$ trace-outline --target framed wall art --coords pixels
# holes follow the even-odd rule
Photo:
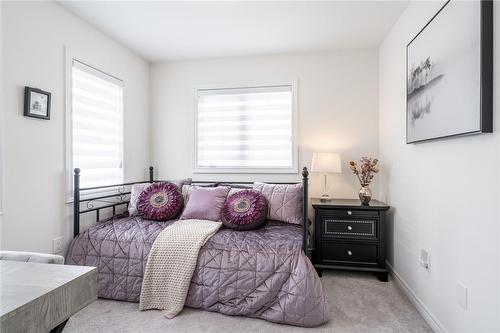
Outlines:
[[[406,121],[406,143],[413,143],[462,135],[492,132],[493,92],[493,2],[488,0],[476,1],[459,1],[451,0],[446,3],[413,39],[407,46],[406,78],[407,86]]]
[[[49,120],[50,116],[51,93],[34,88],[29,87],[25,86],[24,103],[24,116],[32,117],[37,118]]]

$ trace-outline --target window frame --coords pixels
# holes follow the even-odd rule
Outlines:
[[[297,79],[296,80],[264,82],[249,82],[225,84],[219,84],[197,85],[194,89],[194,131],[193,172],[195,174],[295,174],[299,172],[298,167],[298,119],[297,86]],[[212,90],[235,89],[245,89],[273,87],[282,87],[287,86],[291,87],[292,99],[292,166],[287,168],[279,167],[233,167],[229,168],[225,167],[202,167],[198,166],[198,101],[199,91]]]
[[[73,55],[69,48],[65,45],[65,67],[64,71],[65,79],[65,141],[65,171],[66,175],[65,198],[65,203],[72,203],[74,200],[74,194],[73,179],[74,174],[73,157],[73,123],[72,119],[73,111],[72,107],[73,103],[72,92],[72,79],[73,61],[76,61],[93,69],[98,73],[102,73],[98,76],[114,79],[115,83],[120,84],[123,90],[122,95],[123,103],[122,101],[121,134],[122,138],[121,143],[122,167],[122,184],[125,180],[125,105],[125,85],[124,81],[109,73],[101,70],[83,57]],[[116,186],[103,189],[98,189],[86,192],[85,196],[79,198],[83,199],[97,195],[102,195],[115,194],[117,190]]]

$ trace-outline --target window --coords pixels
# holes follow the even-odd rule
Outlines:
[[[213,89],[197,89],[197,110],[195,172],[285,172],[297,172],[295,134],[295,126],[294,85],[243,88]]]
[[[77,167],[81,169],[80,187],[90,187],[123,183],[123,82],[94,68],[73,59],[71,66],[71,165],[70,171]]]

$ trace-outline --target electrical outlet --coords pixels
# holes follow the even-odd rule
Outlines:
[[[56,237],[58,238],[54,238],[52,241],[53,254],[57,254],[61,252],[62,250],[62,237]]]
[[[423,249],[421,249],[420,260],[420,265],[429,271],[430,269],[430,255],[427,250]]]
[[[468,306],[468,290],[466,286],[461,283],[462,282],[457,281],[457,301],[460,306],[465,310],[467,310]]]

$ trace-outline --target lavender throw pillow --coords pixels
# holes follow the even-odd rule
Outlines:
[[[217,187],[197,187],[193,187],[189,196],[189,201],[188,201],[180,219],[201,219],[215,221],[221,221],[221,212],[228,193],[231,188],[223,186]]]
[[[302,210],[303,202],[303,192],[301,184],[293,184],[289,185],[283,184],[271,184],[254,182],[253,189],[263,194],[268,201],[269,207],[268,219],[285,222],[293,224],[302,224],[303,222]]]
[[[132,185],[128,210],[130,216],[134,216],[139,215],[137,208],[137,203],[140,195],[144,189],[150,185],[152,185],[149,183],[139,183],[141,184],[136,184]],[[192,180],[191,178],[187,178],[185,179],[175,180],[169,181],[179,187],[180,190],[184,185],[186,185],[191,184]]]
[[[155,183],[150,185],[143,190],[138,199],[137,208],[141,216],[146,219],[162,221],[163,220],[169,220],[175,218],[181,210],[183,205],[183,200],[182,195],[178,187],[171,183],[168,182],[164,183]]]
[[[260,193],[256,191],[243,189],[229,196],[224,205],[222,212],[222,219],[224,226],[232,229],[241,230],[251,230],[256,229],[264,225],[267,220],[268,210],[268,206],[267,199]]]
[[[185,206],[188,203],[190,195],[192,191],[195,187],[217,187],[219,183],[215,182],[213,183],[201,184],[195,185],[191,185],[191,183],[184,185],[183,185],[181,190],[184,200]]]

